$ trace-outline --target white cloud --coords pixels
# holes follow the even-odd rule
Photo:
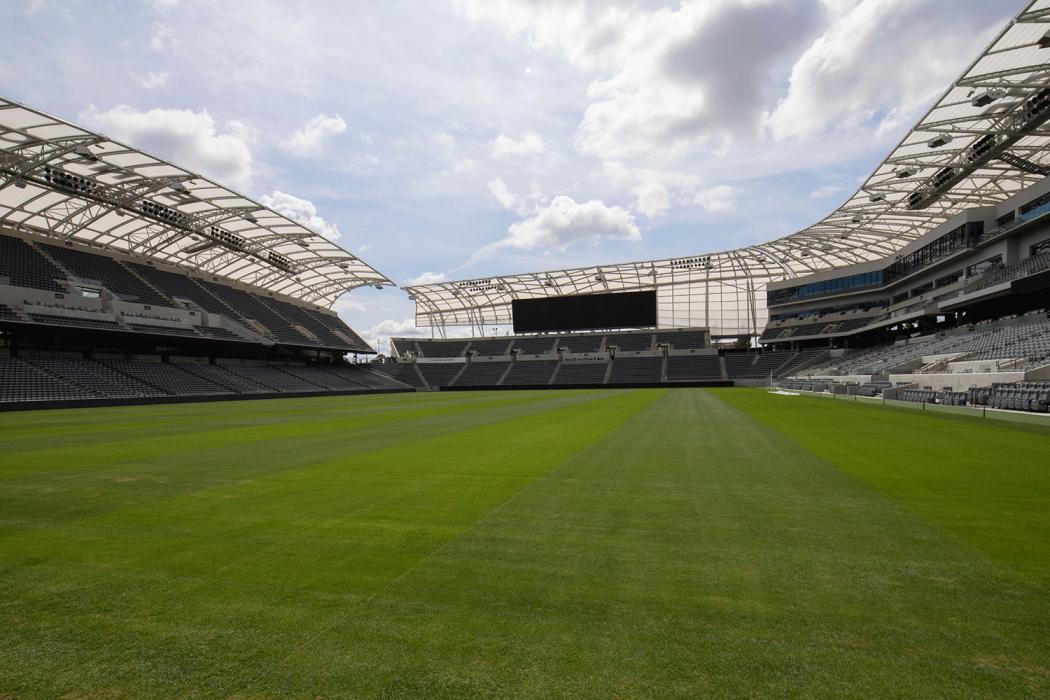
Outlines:
[[[331,136],[344,133],[348,127],[340,115],[319,114],[311,119],[301,128],[293,132],[286,141],[282,142],[282,149],[292,154],[305,157],[319,153],[325,139]]]
[[[352,298],[349,294],[345,294],[339,297],[333,305],[333,310],[342,315],[347,315],[351,313],[361,314],[367,312],[367,306],[359,300]]]
[[[826,198],[840,193],[844,191],[844,187],[840,185],[831,184],[833,185],[824,185],[810,192],[808,197],[815,199]]]
[[[758,135],[774,67],[810,36],[822,12],[819,0],[798,0],[794,2],[713,0],[652,9],[643,5],[624,6],[580,1],[551,3],[481,0],[462,0],[458,6],[471,20],[492,22],[512,34],[525,34],[535,48],[559,48],[575,67],[598,75],[588,88],[589,103],[577,130],[576,144],[581,151],[606,159],[622,159],[688,149],[696,146]]]
[[[143,88],[149,90],[153,90],[164,87],[167,83],[170,76],[170,72],[156,72],[150,71],[145,76],[133,75]]]
[[[379,353],[389,354],[389,337],[420,337],[429,336],[431,331],[417,328],[413,319],[406,319],[402,321],[388,319],[379,322],[370,328],[359,332],[363,339]]]
[[[103,112],[92,106],[80,114],[80,119],[89,126],[143,150],[168,159],[177,164],[197,171],[221,184],[243,192],[249,190],[252,174],[252,153],[249,145],[250,137],[248,129],[239,121],[227,121],[221,130],[215,120],[207,111],[168,109],[155,109],[140,111],[126,105],[120,105]]]
[[[715,212],[731,210],[735,207],[735,199],[737,192],[736,188],[726,185],[718,186],[698,191],[694,197],[694,202],[709,211]]]
[[[874,126],[877,134],[904,128],[944,89],[973,55],[1001,25],[975,23],[973,13],[960,11],[968,1],[946,13],[944,5],[912,0],[863,0],[841,7],[823,33],[801,54],[791,71],[788,93],[766,117],[771,136],[779,140],[811,137],[825,129],[842,131],[843,127]]]
[[[526,157],[539,155],[543,153],[545,149],[542,137],[538,133],[531,132],[523,134],[520,139],[516,140],[503,134],[499,135],[494,141],[492,149],[492,158],[499,159],[509,157]]]
[[[327,221],[317,213],[315,205],[310,201],[276,190],[272,195],[264,195],[259,199],[260,203],[297,222],[309,229],[332,241],[338,240],[341,235],[336,225]]]
[[[425,271],[416,277],[410,280],[406,284],[406,286],[413,286],[430,284],[434,284],[447,281],[447,275],[444,273],[440,273]]]
[[[518,195],[512,192],[504,181],[498,177],[494,177],[488,183],[488,187],[489,191],[496,200],[503,208],[523,216],[533,211],[527,204],[524,197]],[[533,191],[530,195],[530,199],[537,201],[543,196],[538,190],[538,183],[534,183]]]
[[[157,21],[152,24],[149,42],[149,47],[156,52],[162,52],[177,49],[181,43],[180,39],[176,37],[173,28],[166,23]]]
[[[725,211],[733,208],[737,189],[727,184],[704,188],[698,176],[673,171],[639,168],[629,168],[620,162],[608,161],[604,165],[604,172],[613,184],[626,188],[636,196],[635,208],[642,214],[651,218],[660,216],[673,206],[699,205],[710,212]]]
[[[544,208],[538,211],[532,216],[509,227],[507,237],[496,245],[529,250],[560,251],[579,243],[595,243],[603,239],[640,240],[641,234],[632,214],[620,206],[609,206],[598,200],[578,203],[570,197],[562,195],[556,197]]]

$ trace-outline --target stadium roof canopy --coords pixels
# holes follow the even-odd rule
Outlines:
[[[61,240],[74,240],[230,279],[312,303],[329,306],[344,292],[360,286],[393,284],[390,280],[354,255],[297,222],[193,172],[96,133],[12,101],[0,98],[0,224]]]
[[[659,292],[662,326],[706,325],[723,334],[759,333],[766,322],[764,286],[772,281],[886,257],[965,208],[996,203],[1050,174],[1050,133],[1044,123],[1050,115],[1050,0],[1035,0],[1019,13],[952,85],[852,196],[820,221],[800,231],[769,242],[728,251],[677,258],[411,286],[405,289],[416,303],[417,326],[493,325],[511,323],[510,303],[512,299],[656,288]]]

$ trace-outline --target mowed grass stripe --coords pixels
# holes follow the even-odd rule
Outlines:
[[[335,626],[313,639],[308,651],[285,660],[250,686],[248,695],[325,694],[421,697],[638,697],[773,696],[844,697],[1020,697],[1047,693],[1050,650],[1044,625],[1049,609],[1043,592],[884,495],[702,390],[675,390],[538,480]]]
[[[389,439],[364,453],[345,454],[333,443],[314,449],[299,445],[300,464],[238,481],[195,490],[176,489],[145,504],[131,497],[123,508],[110,503],[99,512],[48,528],[21,531],[0,541],[3,565],[0,581],[8,595],[0,609],[7,623],[0,633],[0,693],[52,695],[70,692],[101,695],[206,694],[238,687],[353,610],[354,605],[385,586],[532,481],[648,404],[656,394],[615,392],[538,392],[475,397],[488,421],[469,426],[457,421],[427,439],[413,434],[413,423],[388,423]],[[241,443],[226,461],[194,466],[192,451],[169,466],[246,472],[273,459],[274,443],[265,443],[256,450]],[[518,405],[517,414],[500,413],[503,401]],[[49,510],[47,492],[35,494],[41,509]],[[462,404],[462,397],[448,396],[437,403]]]
[[[465,430],[534,412],[538,413],[600,398],[601,392],[551,393],[539,391],[513,395],[497,392],[471,394],[470,398],[405,395],[309,399],[310,414],[299,400],[253,401],[234,406],[213,404],[190,405],[138,408],[139,424],[148,419],[153,425],[152,433],[137,425],[129,435],[123,422],[127,409],[81,409],[60,413],[64,422],[80,415],[93,426],[91,436],[79,435],[75,444],[61,444],[66,424],[59,424],[52,438],[34,437],[35,449],[0,450],[0,538],[19,527],[48,526],[56,522],[95,516],[105,509],[147,504],[180,493],[202,491],[316,463],[332,456],[343,457]],[[26,414],[0,414],[0,425],[13,426],[18,441],[17,426]],[[0,432],[0,447],[8,445],[9,431]],[[100,419],[94,411],[111,412],[109,422]],[[284,414],[285,403],[293,404],[291,413]]]
[[[761,391],[716,391],[717,396],[759,421],[786,435],[810,451],[903,504],[929,522],[942,527],[1050,591],[1050,428],[849,402],[831,401],[814,397],[771,396]]]

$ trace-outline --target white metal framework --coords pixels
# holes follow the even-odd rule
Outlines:
[[[222,277],[315,304],[329,306],[345,291],[361,286],[393,284],[390,280],[354,255],[302,225],[200,175],[63,120],[0,97],[0,225],[61,240],[74,240]]]
[[[511,299],[656,288],[660,306],[661,327],[708,326],[715,335],[759,334],[766,323],[765,292],[768,282],[883,258],[931,230],[962,209],[997,203],[1050,174],[1050,134],[1045,123],[1050,114],[1050,0],[1035,0],[1019,13],[953,84],[862,185],[844,204],[814,225],[780,239],[735,250],[678,258],[411,286],[405,289],[416,303],[416,323],[420,327],[472,326],[478,328],[511,322]]]

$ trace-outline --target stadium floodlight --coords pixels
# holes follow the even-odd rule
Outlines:
[[[880,202],[885,200],[885,196],[881,194],[872,194],[869,198],[870,203],[875,203]]]
[[[896,170],[894,174],[895,174],[897,178],[902,179],[911,177],[916,174],[916,169],[909,166],[905,166]]]
[[[251,213],[247,213],[249,214],[245,214],[243,218],[247,221],[253,224],[257,224],[258,222],[257,218]]]
[[[978,94],[972,98],[971,103],[974,107],[983,107],[988,105],[1005,96],[1007,92],[1002,88],[993,88]]]
[[[940,134],[926,142],[929,148],[938,148],[948,144],[952,141],[952,135],[944,133],[946,134]]]
[[[13,182],[14,186],[20,189],[24,189],[26,186],[26,180],[22,177],[16,177]]]
[[[83,146],[78,146],[75,150],[76,155],[88,160],[93,161],[99,161],[98,157],[92,152],[88,146],[82,145]]]
[[[1036,43],[1039,48],[1043,49],[1050,48],[1050,30],[1049,30],[1041,36]]]
[[[859,215],[855,215],[851,218],[851,222],[855,224],[861,224],[863,220],[861,216]]]
[[[383,288],[383,285],[379,283],[377,283],[373,285],[375,289],[380,290],[384,289]]]

